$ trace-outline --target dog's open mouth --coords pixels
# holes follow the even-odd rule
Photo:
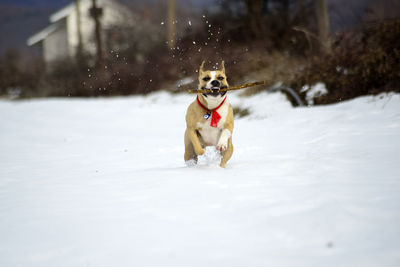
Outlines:
[[[219,90],[224,89],[228,87],[226,86],[222,86],[224,87],[215,87],[209,88],[203,87],[200,89],[209,89],[213,90],[212,92],[208,93],[204,93],[202,94],[206,97],[209,96],[213,96],[215,97],[219,95],[224,96],[226,93],[226,91],[221,91]]]

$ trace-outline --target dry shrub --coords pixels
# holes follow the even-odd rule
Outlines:
[[[264,41],[256,41],[246,44],[211,42],[209,40],[207,46],[194,46],[186,51],[182,51],[175,56],[184,59],[176,63],[181,67],[177,70],[180,78],[190,76],[194,81],[193,83],[183,86],[180,91],[197,88],[197,72],[201,62],[205,60],[207,69],[219,68],[222,60],[224,59],[228,78],[228,81],[231,86],[261,80],[266,80],[270,86],[278,82],[290,83],[294,77],[295,70],[304,65],[304,58],[300,57],[292,56],[287,53],[276,51],[271,52],[266,48]],[[262,86],[247,89],[245,93],[253,94],[266,89],[268,87]],[[183,45],[179,47],[187,47]],[[175,90],[175,88],[170,89]]]
[[[152,74],[157,76],[157,72],[151,70],[153,66],[149,61],[142,64],[131,62],[117,52],[112,53],[116,55],[108,55],[105,64],[100,67],[94,66],[94,58],[86,57],[78,61],[74,59],[67,59],[54,62],[48,66],[48,71],[43,80],[43,88],[44,96],[66,96],[77,97],[100,96],[130,95],[133,94],[144,94],[156,90],[160,85],[160,79],[152,78]]]
[[[38,94],[40,79],[44,71],[44,66],[40,57],[31,54],[27,54],[17,50],[11,49],[4,54],[0,59],[0,95],[6,95],[13,91],[17,92],[17,97],[30,97]]]
[[[363,27],[360,31],[343,33],[337,36],[330,55],[317,55],[312,57],[309,63],[304,70],[300,71],[296,74],[296,79],[291,83],[299,92],[303,85],[311,85],[321,82],[325,83],[329,93],[316,99],[315,104],[326,104],[348,99],[363,95],[392,91],[399,92],[400,88],[400,19],[376,23],[372,23]]]
[[[245,81],[267,81],[267,86],[257,86],[248,88],[245,92],[246,95],[250,95],[258,93],[267,90],[271,87],[277,84],[291,84],[296,78],[296,73],[304,68],[306,61],[304,57],[288,56],[290,55],[283,53],[276,52],[268,54],[261,58],[263,63],[259,69],[253,71],[246,75]]]

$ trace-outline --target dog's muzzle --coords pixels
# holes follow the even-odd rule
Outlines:
[[[202,94],[206,97],[210,96],[214,96],[215,97],[219,95],[224,96],[226,93],[226,91],[219,91],[222,89],[228,88],[225,86],[221,87],[215,87],[209,88],[213,91],[209,93],[204,93]],[[204,87],[203,87],[200,89],[209,89]]]

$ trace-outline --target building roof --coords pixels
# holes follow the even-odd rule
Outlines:
[[[60,22],[67,17],[73,12],[75,11],[75,1],[72,1],[71,3],[60,9],[54,13],[50,15],[49,19],[51,23],[50,25],[39,32],[30,37],[27,41],[28,46],[31,46],[35,44],[40,42],[46,38],[57,29],[59,28],[61,24]],[[126,12],[126,8],[125,8],[116,1],[104,0],[98,0],[99,4],[103,4],[106,2],[111,4],[115,7],[119,8],[121,12]],[[92,0],[80,0],[81,5],[82,4],[90,1]]]
[[[57,29],[60,25],[58,22],[62,19],[67,17],[70,13],[74,11],[75,7],[75,3],[73,0],[71,3],[60,9],[54,13],[50,15],[49,19],[52,24],[30,37],[27,41],[27,45],[30,46],[40,42],[46,38]],[[81,0],[81,3],[89,1],[90,0]]]
[[[31,46],[42,41],[57,29],[58,29],[61,24],[59,23],[53,23],[39,32],[30,37],[27,41],[27,45],[30,46]]]
[[[69,14],[75,10],[75,3],[74,1],[60,9],[51,15],[50,16],[50,22],[53,23],[58,21],[68,16]],[[118,6],[122,8],[122,9],[126,9],[120,5],[117,1],[98,0],[98,4],[104,4],[104,2],[110,2],[108,3],[115,5],[113,6]],[[82,5],[87,2],[88,2],[92,0],[80,0],[80,4]]]
[[[72,12],[74,11],[75,7],[75,3],[74,1],[60,9],[51,15],[50,16],[50,22],[53,23],[58,21],[66,17]],[[90,1],[91,0],[80,0],[80,4]]]

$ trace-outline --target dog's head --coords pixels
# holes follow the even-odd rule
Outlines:
[[[200,67],[199,74],[199,84],[198,89],[210,89],[214,92],[202,94],[205,98],[212,97],[216,98],[221,97],[223,97],[226,93],[226,91],[222,92],[218,91],[221,89],[229,87],[228,86],[227,78],[225,72],[225,70],[224,61],[222,61],[220,70],[211,71],[209,70],[204,70],[204,67],[205,61],[203,61]]]

